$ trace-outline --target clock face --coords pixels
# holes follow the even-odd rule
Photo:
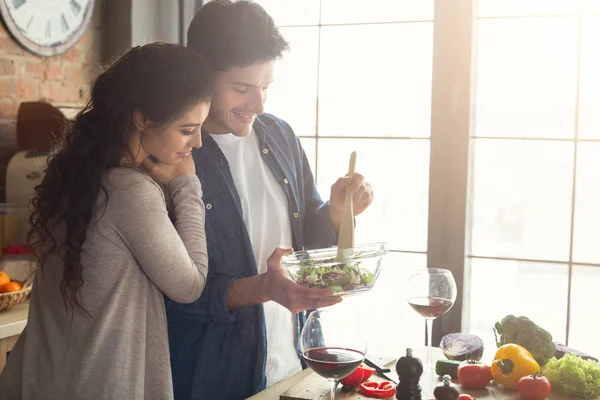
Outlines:
[[[93,11],[94,0],[0,0],[0,12],[10,32],[23,46],[40,55],[56,55],[64,52],[77,43],[87,28]]]

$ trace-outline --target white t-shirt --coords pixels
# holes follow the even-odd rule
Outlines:
[[[241,202],[244,221],[249,234],[259,274],[267,272],[267,259],[277,247],[292,247],[292,230],[289,218],[289,206],[285,192],[277,181],[264,160],[259,148],[258,139],[253,129],[247,137],[238,137],[232,134],[219,134],[211,135],[218,144],[228,162]],[[270,301],[264,304],[267,338],[267,353],[266,368],[267,386],[270,386],[301,370],[301,364],[295,349],[294,335],[295,327],[295,315],[276,302]]]

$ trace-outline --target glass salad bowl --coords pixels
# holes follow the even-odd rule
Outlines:
[[[353,295],[370,290],[376,282],[382,267],[383,258],[389,252],[386,243],[374,243],[355,246],[349,255],[339,256],[337,247],[323,249],[298,251],[282,257],[282,265],[292,280],[301,285],[313,288],[331,288],[337,296]]]

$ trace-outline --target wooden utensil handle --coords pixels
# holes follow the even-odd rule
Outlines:
[[[353,151],[351,154],[349,165],[348,174],[349,177],[351,177],[355,172],[356,161],[357,155],[356,151]]]

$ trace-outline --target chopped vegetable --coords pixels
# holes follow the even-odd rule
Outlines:
[[[441,341],[440,346],[447,359],[462,361],[467,360],[480,360],[483,355],[484,347],[483,340],[476,335],[459,333],[452,333],[444,336]]]
[[[361,364],[355,371],[348,376],[344,378],[340,381],[343,385],[348,386],[358,386],[358,385],[371,377],[375,371],[375,369],[367,366],[365,364]]]
[[[548,379],[545,377],[537,374],[535,375],[526,376],[520,379],[518,385],[518,389],[520,396],[522,400],[544,400],[550,394],[552,386]]]
[[[495,354],[495,358],[491,365],[491,374],[494,381],[509,389],[517,389],[518,383],[521,378],[525,376],[535,374],[540,372],[540,367],[529,351],[520,345],[514,344],[507,344],[500,347]]]
[[[568,354],[572,354],[584,359],[596,361],[598,361],[598,359],[594,357],[577,350],[556,342],[554,342],[556,349],[555,357],[560,360],[564,355]]]
[[[569,396],[574,396],[589,399],[597,398],[600,394],[600,363],[590,360],[585,360],[574,355],[566,354],[559,360],[555,358],[551,359],[543,368],[543,373],[550,381],[554,389],[558,390]]]
[[[471,395],[467,394],[460,394],[458,398],[458,400],[476,400]]]
[[[497,322],[494,327],[494,332],[498,348],[509,343],[517,344],[526,348],[533,356],[540,365],[544,365],[551,358],[555,356],[556,348],[552,341],[552,337],[550,333],[537,325],[528,318],[523,316],[517,317],[513,315],[508,315],[501,320]]]
[[[436,360],[435,371],[438,376],[450,375],[452,379],[457,379],[457,373],[458,367],[462,361],[452,360],[447,360],[441,359],[437,361]]]
[[[296,274],[295,279],[298,284],[313,288],[331,288],[336,293],[363,288],[368,286],[374,281],[374,275],[369,271],[360,268],[360,262],[350,263],[335,263],[336,259],[332,259],[334,264],[317,267],[315,263],[323,264],[327,264],[328,260],[315,261],[310,259],[301,261],[301,266]]]
[[[360,385],[361,391],[365,396],[375,398],[382,399],[386,399],[392,397],[396,394],[396,388],[391,382],[387,381],[379,382],[365,382]]]
[[[464,387],[467,388],[481,389],[486,387],[491,381],[491,376],[490,367],[480,362],[473,360],[462,361],[458,367],[457,374],[459,383]]]
[[[434,390],[434,396],[436,400],[457,400],[460,394],[456,388],[451,382],[451,378],[448,374],[443,377],[443,383],[437,386]]]

